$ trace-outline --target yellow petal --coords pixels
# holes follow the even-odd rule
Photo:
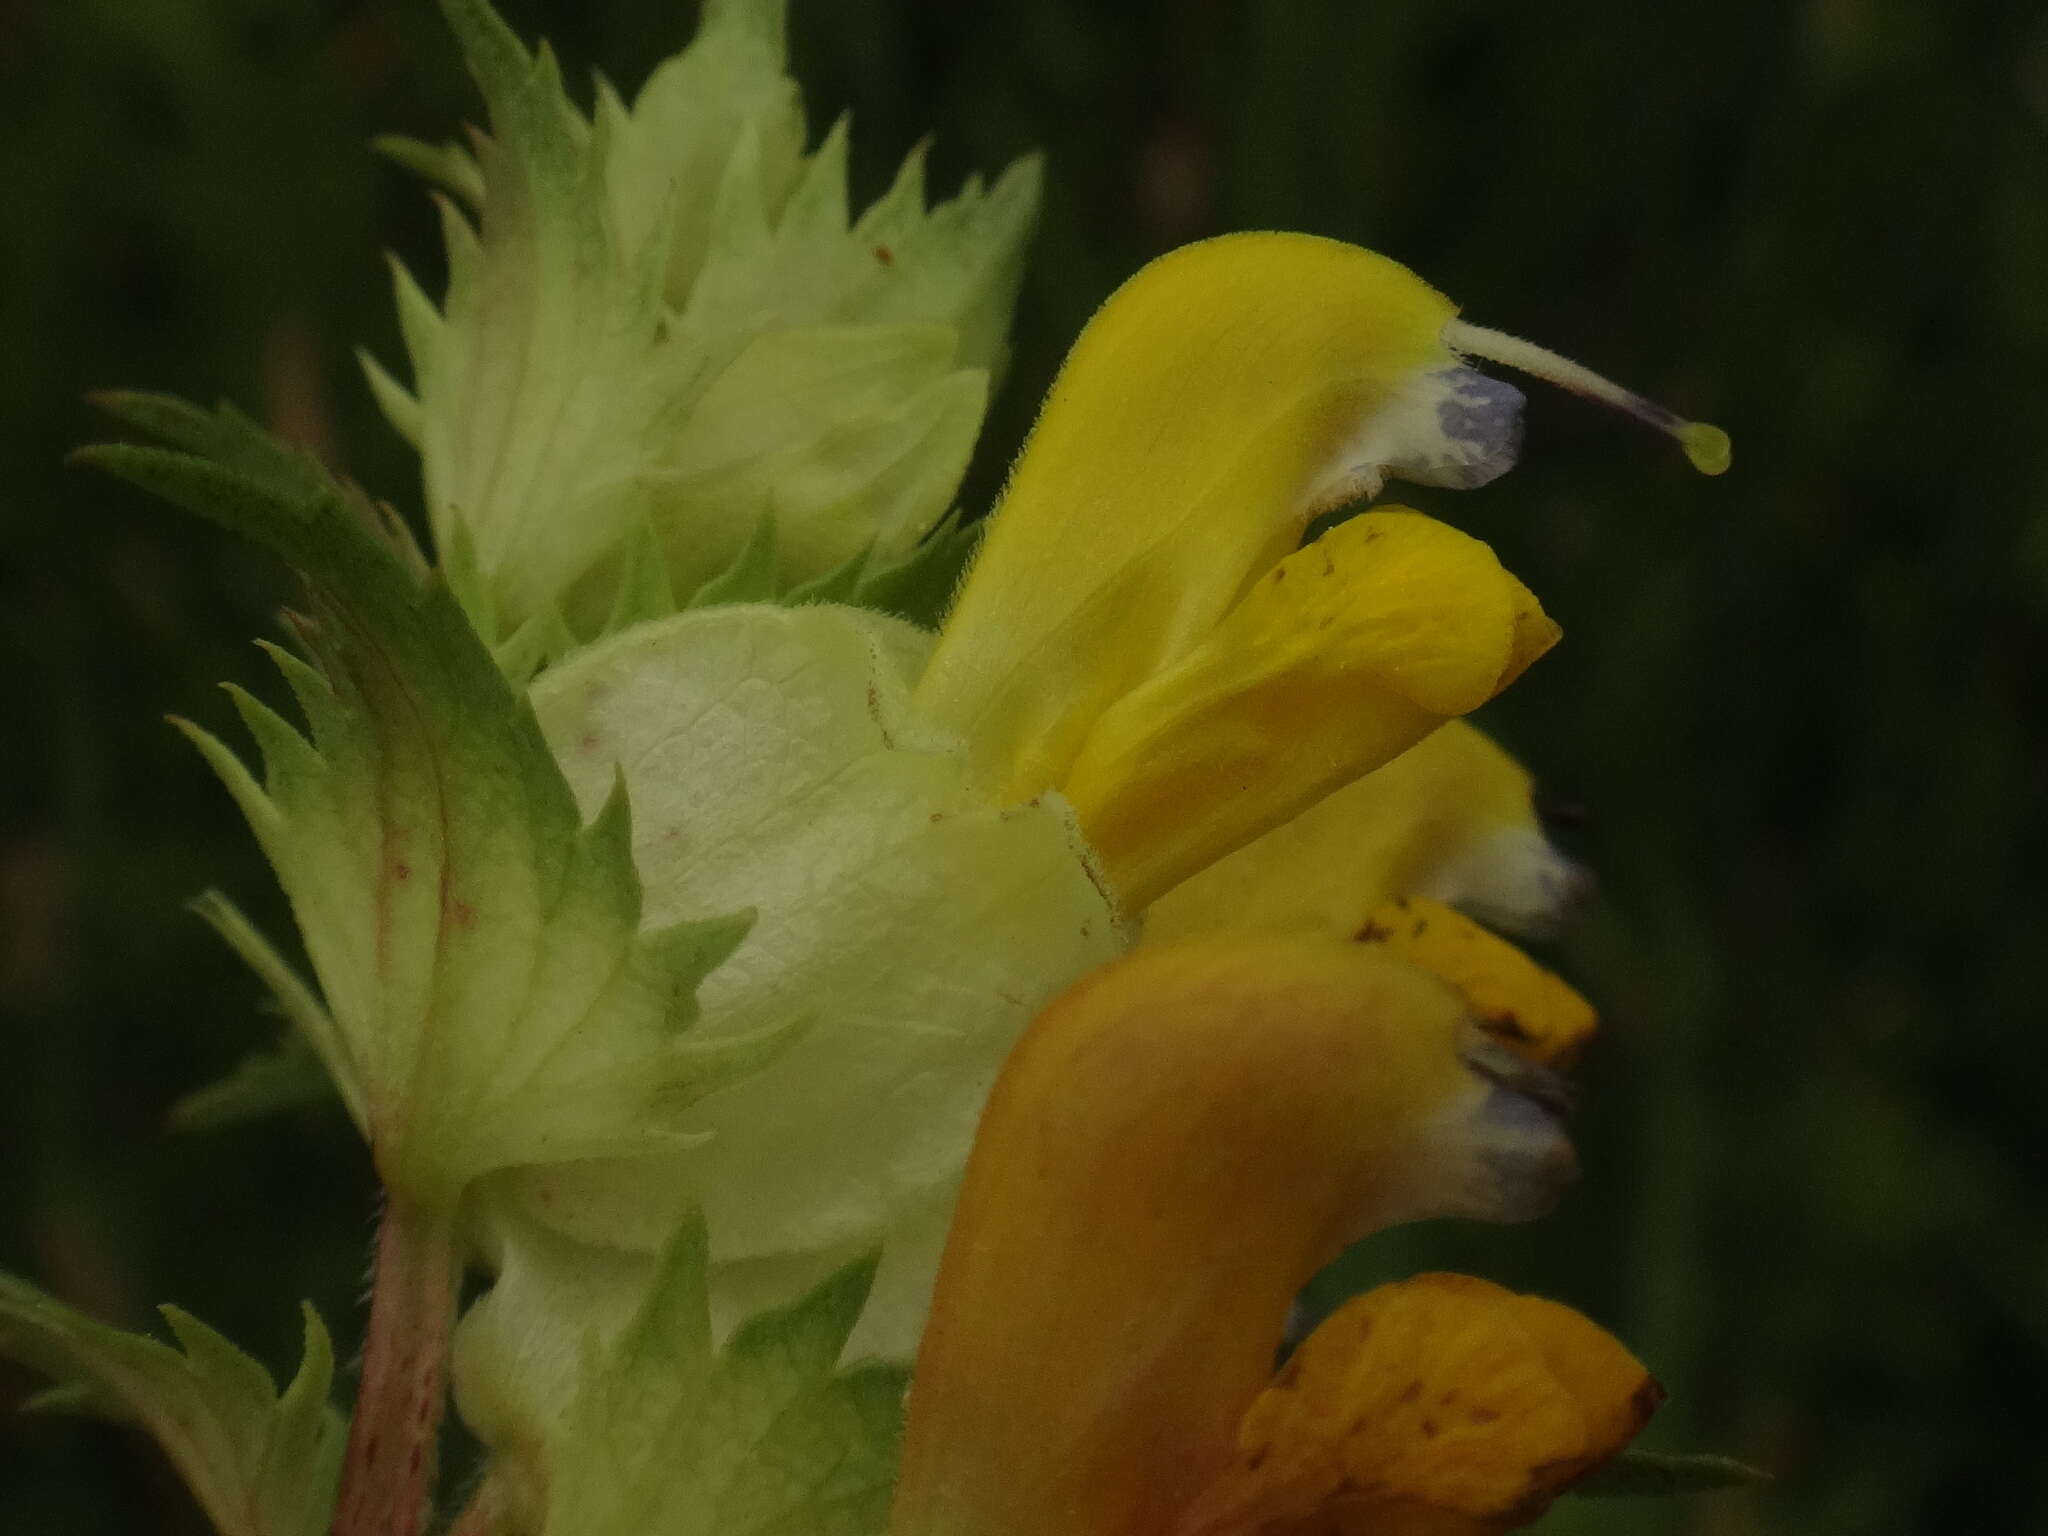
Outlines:
[[[1357,247],[1301,234],[1242,234],[1190,245],[1150,263],[1112,296],[1076,342],[1018,462],[916,698],[921,710],[969,741],[994,790],[1013,802],[1058,783],[1100,711],[1200,640],[1250,582],[1296,545],[1309,517],[1375,483],[1377,463],[1351,463],[1361,433],[1424,374],[1456,363],[1439,336],[1455,307],[1403,267]],[[1375,443],[1357,452],[1386,458],[1400,447]]]
[[[1389,1222],[1465,1210],[1498,1197],[1504,1156],[1545,1150],[1500,1139],[1526,1134],[1532,1116],[1465,1065],[1469,1025],[1457,994],[1430,976],[1353,943],[1262,937],[1143,949],[1092,974],[1041,1014],[1010,1057],[983,1117],[950,1233],[911,1395],[893,1536],[1158,1536],[1174,1512],[1230,1464],[1238,1418],[1266,1380],[1292,1296],[1346,1242]],[[1554,1124],[1542,1135],[1569,1158]]]
[[[1427,898],[1401,898],[1383,905],[1371,915],[1356,937],[1440,977],[1460,991],[1476,1021],[1491,1035],[1521,1057],[1545,1064],[1568,1062],[1595,1030],[1598,1017],[1583,997],[1517,947],[1491,933],[1464,914]]]
[[[1624,1346],[1578,1312],[1469,1277],[1435,1273],[1381,1288],[1347,1304],[1317,1330],[1243,1416],[1235,1464],[1205,1490],[1171,1528],[1175,1536],[1346,1536],[1446,1536],[1503,1532],[1536,1519],[1556,1496],[1624,1447],[1642,1427],[1662,1397],[1661,1388]]]
[[[1121,898],[1136,910],[1190,876],[1408,749],[1448,718],[1483,705],[1556,641],[1559,632],[1528,591],[1480,541],[1412,511],[1388,508],[1348,520],[1268,572],[1190,654],[1103,711],[1062,785]]]
[[[1531,775],[1492,740],[1466,721],[1453,719],[1392,761],[1330,794],[1296,817],[1178,885],[1147,909],[1144,936],[1150,943],[1215,929],[1288,931],[1350,937],[1364,927],[1372,910],[1396,896],[1427,895],[1464,908],[1511,932],[1541,931],[1584,888],[1585,876],[1547,839],[1533,805]]]

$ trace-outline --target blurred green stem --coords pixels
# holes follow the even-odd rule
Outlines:
[[[332,1536],[416,1536],[424,1527],[446,1394],[448,1354],[459,1278],[452,1219],[445,1210],[418,1208],[394,1198],[388,1202],[380,1220],[361,1379],[344,1460]]]

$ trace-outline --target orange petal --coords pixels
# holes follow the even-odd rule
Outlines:
[[[1245,1414],[1236,1463],[1182,1514],[1173,1536],[1337,1536],[1341,1533],[1412,1536],[1502,1532],[1535,1520],[1556,1496],[1623,1448],[1644,1425],[1663,1393],[1644,1368],[1618,1341],[1572,1310],[1465,1276],[1432,1273],[1380,1288],[1347,1304],[1317,1330]]]
[[[1492,1116],[1501,1091],[1464,1064],[1469,1019],[1456,992],[1422,971],[1342,940],[1225,937],[1140,950],[1082,980],[1042,1013],[1011,1055],[984,1114],[951,1229],[912,1388],[893,1536],[1154,1536],[1231,1460],[1238,1419],[1267,1378],[1290,1298],[1347,1241],[1393,1221],[1473,1209],[1469,1191],[1499,1184],[1501,1133],[1526,1131],[1529,1115]]]

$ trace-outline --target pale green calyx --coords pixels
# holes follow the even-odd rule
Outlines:
[[[652,543],[676,606],[735,562],[764,515],[775,519],[778,591],[816,579],[865,557],[879,570],[905,557],[946,512],[979,428],[1037,199],[1037,163],[1022,160],[986,191],[973,178],[954,201],[926,210],[921,151],[912,154],[891,190],[855,220],[848,215],[844,121],[808,156],[799,93],[784,72],[784,0],[709,0],[692,46],[657,70],[631,106],[602,82],[588,118],[570,102],[546,48],[530,56],[484,0],[443,0],[488,105],[491,132],[470,151],[399,142],[386,148],[441,184],[449,289],[438,309],[402,267],[395,270],[411,388],[365,357],[371,383],[392,423],[420,449],[430,521],[445,565],[488,641],[527,633],[524,650],[560,650],[564,634],[588,639],[627,593],[649,591],[645,561],[628,550]]]
[[[633,848],[652,924],[743,905],[757,914],[746,941],[701,990],[706,1037],[748,1039],[794,1012],[814,1013],[815,1024],[772,1063],[691,1106],[685,1128],[712,1133],[700,1145],[507,1175],[493,1185],[555,1231],[608,1248],[656,1252],[689,1203],[703,1207],[711,1230],[715,1310],[723,1324],[799,1293],[839,1261],[879,1244],[884,1258],[861,1347],[907,1356],[915,1346],[947,1211],[990,1082],[1027,1019],[1056,992],[1130,942],[1067,805],[1056,794],[1001,808],[980,793],[964,743],[921,724],[908,699],[932,638],[912,625],[848,608],[737,605],[687,612],[582,649],[544,674],[532,691],[538,719],[585,811],[595,810],[622,775],[635,805]]]
[[[524,698],[509,685],[450,594],[364,500],[229,412],[216,417],[159,397],[117,396],[106,402],[121,416],[182,450],[118,445],[89,450],[83,457],[269,545],[305,576],[312,604],[295,626],[308,658],[270,647],[308,722],[306,734],[238,688],[230,691],[263,756],[262,783],[219,740],[184,726],[241,806],[288,894],[321,990],[318,996],[224,900],[209,897],[201,909],[272,987],[286,1016],[313,1046],[370,1142],[382,1180],[394,1196],[449,1210],[470,1181],[496,1168],[638,1152],[688,1139],[679,1114],[706,1086],[769,1057],[789,1033],[790,1015],[761,1030],[706,1039],[693,1032],[696,984],[746,933],[748,916],[705,911],[644,931],[624,790],[608,795],[587,827]]]

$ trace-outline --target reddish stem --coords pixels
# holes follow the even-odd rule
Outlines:
[[[392,1199],[385,1208],[379,1228],[362,1373],[341,1474],[340,1491],[330,1536],[417,1536],[425,1527],[446,1390],[447,1362],[459,1277],[452,1225],[442,1212],[417,1210]]]

